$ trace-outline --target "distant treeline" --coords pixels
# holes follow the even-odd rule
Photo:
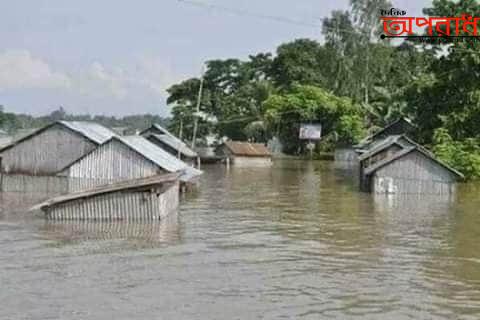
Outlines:
[[[203,81],[195,76],[170,86],[168,102],[172,107],[171,128],[183,130],[183,137],[192,138],[200,83],[204,85],[200,109],[206,116],[200,121],[197,134],[200,139],[211,133],[237,140],[253,140],[264,143],[274,135],[280,139],[287,154],[305,153],[306,142],[298,139],[299,126],[303,122],[318,122],[322,124],[323,140],[317,146],[317,152],[330,151],[339,144],[354,144],[370,133],[402,116],[411,119],[418,129],[413,139],[433,150],[439,158],[463,172],[468,178],[480,178],[480,71],[480,42],[467,39],[437,38],[435,43],[421,43],[417,37],[400,42],[379,37],[384,33],[379,11],[393,6],[390,0],[350,0],[350,9],[336,10],[323,20],[323,43],[310,39],[299,39],[280,45],[274,53],[266,52],[254,53],[246,59],[229,58],[207,60]],[[461,16],[465,13],[472,16],[480,16],[479,1],[443,1],[434,1],[423,12],[428,16]],[[428,34],[426,29],[420,34]]]
[[[24,114],[18,114],[9,112],[2,106],[0,106],[0,128],[10,134],[14,134],[19,130],[24,129],[39,128],[55,121],[63,120],[74,121],[94,121],[110,128],[123,128],[130,129],[130,131],[140,130],[146,128],[152,124],[157,123],[167,127],[169,123],[169,118],[164,118],[157,115],[145,114],[119,117],[99,115],[79,115],[69,114],[61,107],[47,115],[41,116],[35,116]]]

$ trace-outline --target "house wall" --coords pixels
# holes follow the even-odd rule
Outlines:
[[[232,153],[226,146],[222,145],[216,149],[216,154],[221,157],[225,157],[229,158],[232,164],[237,167],[267,167],[273,164],[271,157],[266,157],[244,156],[237,156]]]
[[[455,188],[456,176],[452,173],[437,163],[428,158],[418,151],[414,151],[380,169],[373,174],[371,186],[373,192],[387,194],[387,193],[406,194],[450,194],[455,192]]]
[[[66,177],[50,176],[37,176],[18,174],[0,174],[0,191],[5,192],[34,193],[38,194],[53,195],[68,193],[68,182]]]
[[[160,168],[123,144],[115,140],[113,140],[103,145],[81,159],[63,172],[61,174],[69,177],[69,191],[72,192],[83,190],[97,186],[125,180],[134,179],[152,176],[165,172]]]
[[[270,157],[243,157],[237,156],[233,158],[233,164],[237,167],[268,167],[272,165],[272,161]]]
[[[1,171],[5,173],[11,173],[35,175],[53,175],[66,166],[95,148],[96,144],[76,133],[58,124],[57,124],[36,135],[35,135],[4,151],[0,154],[1,162]]]

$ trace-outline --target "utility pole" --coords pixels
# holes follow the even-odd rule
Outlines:
[[[182,142],[183,130],[183,113],[181,113],[180,118],[180,123],[179,134],[179,138]],[[176,156],[180,159],[181,158],[181,154],[180,150],[181,146],[179,146],[178,151],[178,155]]]
[[[195,117],[194,122],[193,135],[192,139],[192,143],[191,145],[193,150],[195,148],[197,132],[198,128],[198,124],[200,109],[204,80],[204,70],[202,66],[202,73],[200,81],[200,85],[198,95],[196,108],[196,112],[194,116]]]

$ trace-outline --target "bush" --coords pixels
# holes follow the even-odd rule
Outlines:
[[[433,147],[433,151],[438,158],[449,165],[463,173],[467,180],[480,179],[480,141],[477,139],[469,138],[462,141],[454,141],[446,129],[440,128],[435,131],[433,139],[434,144]]]

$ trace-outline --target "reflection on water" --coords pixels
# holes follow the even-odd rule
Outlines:
[[[33,200],[16,198],[12,195],[2,195],[0,209],[0,283],[1,319],[47,319],[276,319],[281,318],[328,319],[476,319],[480,318],[480,189],[478,185],[461,185],[457,197],[380,196],[357,192],[357,177],[352,171],[335,169],[330,162],[285,161],[276,163],[274,168],[241,169],[218,166],[206,167],[200,191],[186,195],[182,202],[180,213],[158,223],[52,222],[33,218],[22,209]]]
[[[111,222],[105,221],[58,221],[46,220],[44,224],[38,229],[46,239],[55,240],[55,246],[74,244],[85,241],[99,242],[103,241],[120,240],[124,240],[130,242],[134,242],[138,245],[142,245],[147,247],[156,246],[160,244],[174,244],[181,241],[181,234],[179,228],[178,214],[174,213],[161,221],[144,222],[120,221]]]

